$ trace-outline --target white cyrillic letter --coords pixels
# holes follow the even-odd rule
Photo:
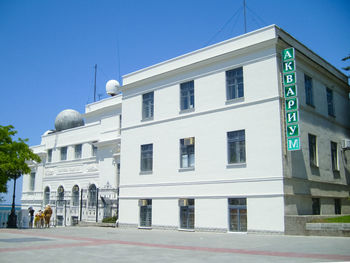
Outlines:
[[[286,62],[284,63],[285,67],[285,71],[292,71],[293,69],[291,65],[293,62],[294,61],[288,61],[290,62]]]
[[[287,92],[286,95],[287,97],[291,96],[295,96],[295,93],[291,87],[289,87]]]

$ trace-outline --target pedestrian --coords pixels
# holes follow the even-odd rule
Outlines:
[[[40,228],[43,228],[44,226],[44,214],[42,210],[40,210]]]
[[[31,205],[28,209],[29,215],[29,228],[33,228],[34,214],[35,211],[34,210],[32,206]]]
[[[34,222],[35,229],[36,228],[40,228],[41,214],[40,215],[41,211],[40,209],[35,215]]]
[[[50,226],[50,219],[52,214],[52,210],[50,206],[51,205],[47,205],[45,208],[44,213],[45,227],[49,228]]]

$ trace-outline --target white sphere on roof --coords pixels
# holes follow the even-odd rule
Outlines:
[[[106,93],[111,96],[112,96],[116,95],[119,91],[120,85],[118,81],[116,80],[109,80],[106,84]]]
[[[60,131],[69,129],[77,127],[82,126],[84,125],[84,121],[82,116],[78,111],[70,109],[65,109],[67,110],[64,110],[57,115],[55,122],[55,127],[56,131]]]

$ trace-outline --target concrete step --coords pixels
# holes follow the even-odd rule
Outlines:
[[[95,222],[79,221],[77,222],[79,223],[73,226],[82,227],[92,227],[90,226],[99,227],[114,227],[117,225],[114,223],[109,223]]]

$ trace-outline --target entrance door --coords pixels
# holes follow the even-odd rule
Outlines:
[[[229,212],[229,231],[236,232],[246,232],[247,230],[247,214],[246,199],[244,198],[239,198],[233,199],[235,198],[230,198],[229,200],[228,198]]]
[[[194,215],[195,217],[194,210],[194,199],[181,199],[180,202],[180,228],[183,229],[194,229]]]
[[[144,200],[140,200],[140,227],[151,227],[152,225],[152,200],[150,199],[146,199]]]

